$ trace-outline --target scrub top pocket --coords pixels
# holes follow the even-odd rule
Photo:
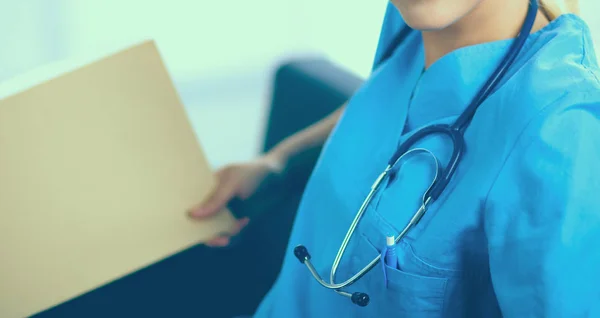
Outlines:
[[[371,301],[369,305],[369,315],[375,317],[411,317],[421,318],[443,317],[446,291],[449,278],[443,277],[422,276],[417,274],[406,272],[399,268],[393,268],[385,266],[386,273],[384,277],[382,263],[380,262],[360,280],[352,290],[361,291],[369,294]],[[352,263],[364,265],[368,264],[373,258],[380,254],[381,249],[374,246],[365,235],[357,233]],[[398,245],[397,253],[406,253],[405,249]]]

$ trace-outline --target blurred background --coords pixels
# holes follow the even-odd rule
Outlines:
[[[50,71],[59,72],[98,58],[148,39],[155,39],[211,164],[216,167],[232,162],[252,158],[260,149],[273,72],[279,63],[292,57],[303,56],[325,57],[362,77],[368,76],[387,0],[348,1],[344,0],[261,0],[247,1],[135,0],[0,0],[0,83],[21,77],[42,76]],[[583,17],[595,33],[596,48],[600,46],[600,4],[595,0],[581,0]]]

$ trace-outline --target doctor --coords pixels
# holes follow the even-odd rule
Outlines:
[[[600,317],[600,73],[588,27],[578,16],[563,11],[577,9],[576,1],[542,1],[539,8],[527,0],[392,0],[386,12],[375,60],[379,60],[404,24],[418,31],[412,32],[383,63],[377,65],[360,90],[343,106],[327,118],[284,141],[270,153],[250,163],[231,165],[218,172],[220,184],[211,198],[189,213],[200,219],[214,213],[234,196],[249,197],[268,172],[283,168],[288,159],[313,145],[325,142],[325,148],[309,182],[295,222],[287,255],[278,280],[254,316],[260,317]],[[417,141],[410,149],[420,149],[396,161],[398,148],[431,124],[451,125],[464,136],[464,147],[441,133]],[[520,38],[525,42],[495,87],[476,107],[476,111],[461,124],[462,117]],[[396,237],[396,264],[386,263],[386,235]],[[428,191],[435,176],[449,178],[444,190],[432,197]],[[353,281],[337,291],[322,285]],[[221,236],[210,243],[215,246],[227,245],[229,238]],[[357,279],[352,279],[373,261],[377,263]],[[452,162],[458,163],[452,175],[445,174]],[[377,179],[391,161],[390,173]],[[462,149],[460,158],[454,162],[452,153]],[[369,299],[349,299],[357,292]],[[426,211],[415,223],[415,211]],[[381,181],[371,197],[373,181]],[[241,219],[235,233],[249,221]],[[355,230],[348,232],[360,212]],[[314,276],[307,268],[307,262],[315,268]],[[347,247],[340,249],[349,233]],[[320,284],[313,276],[323,277]]]

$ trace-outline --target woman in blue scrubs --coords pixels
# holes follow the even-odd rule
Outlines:
[[[503,58],[524,22],[529,0],[392,0],[387,10],[375,59],[379,59],[397,31],[406,25],[422,32],[413,32],[386,61],[374,68],[370,77],[348,103],[327,118],[284,141],[271,152],[253,162],[229,166],[218,172],[220,183],[212,197],[190,213],[199,219],[215,213],[234,196],[249,197],[268,173],[284,168],[287,160],[313,145],[325,142],[324,150],[307,186],[290,239],[288,253],[278,280],[254,316],[260,317],[600,317],[600,73],[588,27],[577,15],[562,12],[567,8],[576,9],[576,1],[543,1],[523,49],[498,87],[478,109],[464,134],[466,151],[447,188],[418,223],[396,246],[397,266],[376,266],[346,290],[368,292],[371,303],[361,308],[334,291],[321,286],[293,255],[294,247],[302,243],[310,250],[315,268],[327,280],[339,246],[371,186],[401,142],[421,127],[435,123],[451,123],[461,114]],[[394,178],[386,180],[360,221],[336,272],[336,282],[342,282],[359,271],[386,248],[386,235],[399,233],[417,210],[435,172],[427,156],[415,156],[405,162]],[[452,151],[452,143],[445,137],[431,137],[416,145],[432,151],[444,165]],[[210,243],[215,246],[228,245],[229,237],[219,237]],[[234,235],[248,222],[241,219]]]

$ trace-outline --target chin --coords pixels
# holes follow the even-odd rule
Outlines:
[[[422,31],[431,31],[444,29],[453,24],[469,12],[473,8],[473,4],[478,0],[390,0],[399,11],[403,19],[407,25],[414,29]]]

